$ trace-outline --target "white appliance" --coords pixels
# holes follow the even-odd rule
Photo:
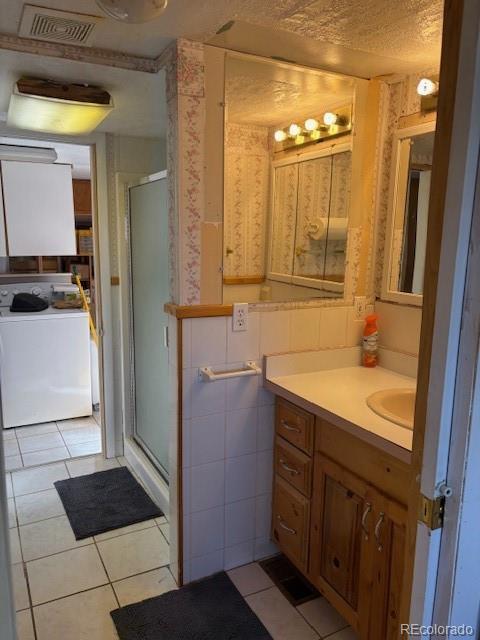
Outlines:
[[[51,301],[53,286],[52,282],[33,281],[34,276],[30,276],[31,281],[8,283],[2,280],[9,277],[0,277],[0,381],[3,428],[7,428],[84,416],[92,414],[90,347],[88,313],[81,310],[58,310],[51,307],[41,312],[11,312],[9,308],[15,292],[29,292]]]

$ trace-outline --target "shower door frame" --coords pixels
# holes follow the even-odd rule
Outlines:
[[[129,312],[128,317],[128,385],[129,389],[128,394],[125,398],[125,407],[129,414],[125,422],[125,431],[146,456],[168,486],[169,482],[169,473],[151,451],[143,440],[137,434],[136,405],[136,392],[134,330],[133,288],[132,265],[131,236],[131,222],[130,189],[164,179],[167,180],[167,171],[165,170],[141,178],[125,185],[126,206],[125,217],[126,258],[128,283],[127,290]]]

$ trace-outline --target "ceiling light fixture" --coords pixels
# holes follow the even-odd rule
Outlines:
[[[438,82],[433,81],[429,78],[422,78],[419,82],[417,86],[417,93],[421,96],[427,96],[436,94],[438,91],[438,86],[439,88]]]
[[[84,85],[60,83],[32,78],[21,78],[16,84],[10,100],[7,119],[8,126],[35,131],[73,135],[87,134],[93,131],[107,116],[113,109],[113,103],[110,95],[102,89]]]
[[[0,160],[27,162],[31,162],[54,163],[57,159],[57,154],[54,148],[31,147],[29,146],[16,145],[0,144]]]
[[[319,121],[313,118],[308,118],[304,123],[305,129],[308,131],[315,131],[319,126]]]
[[[292,123],[289,128],[289,134],[291,137],[295,137],[301,134],[302,130],[300,126],[298,124],[294,123]]]
[[[274,132],[274,139],[278,142],[282,142],[286,140],[287,136],[286,132],[284,130],[280,129]]]
[[[157,18],[163,13],[167,6],[169,0],[96,0],[98,5],[108,16],[121,21],[132,23],[141,23],[153,20]]]

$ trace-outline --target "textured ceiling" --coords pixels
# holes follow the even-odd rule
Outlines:
[[[129,25],[107,18],[98,26],[93,36],[92,45],[153,57],[159,54],[173,38],[184,37],[205,41],[209,40],[221,26],[232,20],[242,21],[270,29],[272,33],[290,33],[309,39],[314,43],[329,43],[352,50],[408,63],[417,68],[437,65],[439,58],[443,4],[441,0],[229,0],[171,0],[164,14],[152,22],[139,25]],[[24,0],[5,0],[0,3],[0,30],[6,33],[17,34]],[[36,0],[42,6],[96,15],[103,15],[94,0]],[[315,47],[311,46],[312,57],[315,58]]]
[[[109,116],[98,126],[98,131],[136,136],[166,137],[166,107],[164,83],[164,74],[150,74],[53,58],[49,58],[4,50],[0,50],[0,121],[5,121],[10,97],[14,84],[21,75],[27,74],[59,80],[98,84],[111,93],[115,107]]]
[[[319,72],[299,70],[285,65],[260,62],[228,55],[226,66],[226,97],[227,117],[229,121],[244,124],[253,124],[267,126],[283,125],[289,121],[315,116],[336,105],[352,102],[354,90],[353,82],[345,78]]]

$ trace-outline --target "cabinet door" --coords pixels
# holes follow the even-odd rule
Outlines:
[[[1,161],[1,167],[9,256],[29,256],[76,255],[76,246],[71,169],[70,165],[7,161]]]
[[[369,640],[396,640],[400,638],[399,629],[400,621],[399,617],[403,590],[403,576],[405,549],[405,535],[407,516],[407,509],[388,498],[378,495],[375,500],[372,522],[374,534],[371,538],[372,550],[372,591],[371,598],[372,602],[368,636]]]
[[[371,523],[370,517],[372,508],[371,497],[369,486],[351,473],[316,452],[314,471],[314,483],[312,503],[311,556],[310,575],[312,581],[357,631],[365,625],[359,617],[366,613],[368,618],[370,559],[369,549],[370,535],[367,528]]]

